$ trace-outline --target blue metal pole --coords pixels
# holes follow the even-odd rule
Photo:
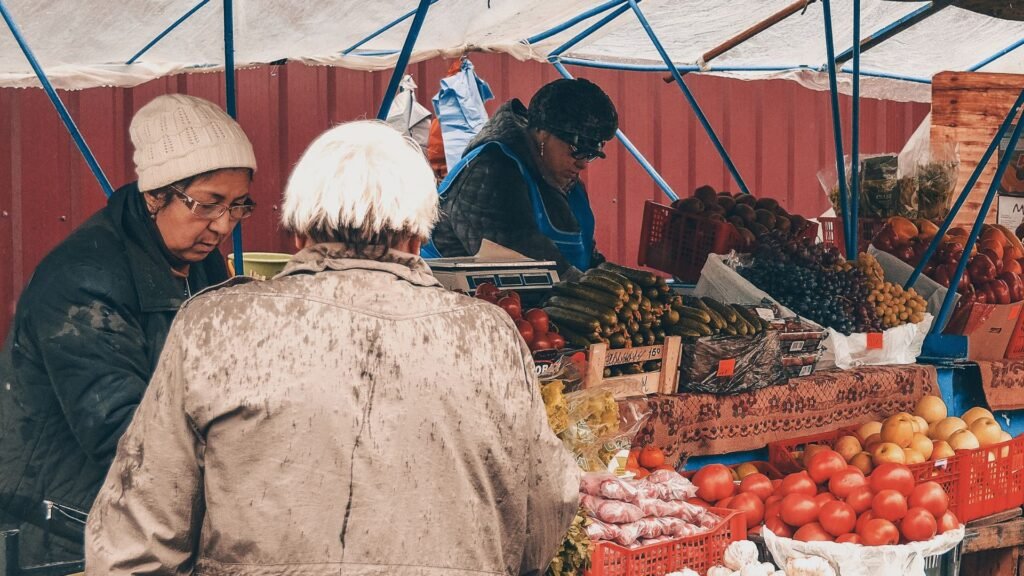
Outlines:
[[[909,288],[915,284],[922,273],[924,268],[932,258],[953,221],[967,199],[998,147],[999,143],[1024,105],[1024,90],[1022,90],[998,130],[994,138],[980,159],[947,216],[922,256],[921,260],[915,268],[904,287]]]
[[[103,191],[108,197],[113,193],[113,189],[98,162],[85,141],[83,136],[64,105],[20,31],[8,10],[3,0],[0,0],[0,13],[40,82],[51,102]]]
[[[398,89],[412,53],[416,41],[426,17],[429,7],[433,2],[430,0],[420,0],[420,1],[404,44],[377,115],[377,119],[385,120]]]
[[[884,26],[862,39],[855,38],[853,46],[837,55],[835,59],[837,63],[842,63],[852,59],[854,51],[854,46],[863,51],[881,43],[907,28],[916,24],[935,13],[944,6],[937,6],[935,2],[931,2],[919,8],[891,23]]]
[[[644,65],[610,62],[590,60],[559,56],[558,61],[564,64],[599,69],[645,72],[668,72],[669,68],[663,64],[655,65]],[[719,72],[767,72],[797,70],[803,69],[812,70],[818,70],[813,67],[804,65],[754,66],[711,66],[705,70],[695,65],[679,65],[675,68],[682,73]]]
[[[228,114],[233,118],[237,118],[236,94],[233,34],[233,5],[232,0],[223,0],[223,27],[224,39],[225,73],[226,105]],[[244,275],[244,270],[242,222],[238,221],[235,226],[232,233],[234,270],[237,275]]]
[[[129,59],[125,64],[130,65],[134,63],[143,55],[172,31],[185,21],[196,12],[211,0],[202,0],[174,22],[147,44],[138,52]]]
[[[944,326],[952,311],[953,301],[969,259],[968,257],[974,247],[983,227],[985,218],[990,208],[1002,179],[1014,155],[1007,153],[1000,159],[996,173],[990,185],[984,201],[982,204],[954,276],[931,330],[933,332],[937,331],[939,326]],[[1024,122],[1018,122],[1014,128],[1010,138],[1008,150],[1015,150],[1024,127]],[[1015,116],[1011,115],[1011,119]]]
[[[347,55],[358,49],[358,48],[399,24],[403,22],[410,17],[416,14],[418,9],[414,9],[404,14],[351,46],[341,52],[342,55]],[[440,0],[429,0],[431,5],[432,5]]]
[[[552,61],[563,53],[608,24],[622,14],[630,9],[627,0],[621,0],[621,6],[605,16],[597,22],[591,25],[581,32],[551,52],[548,57],[548,61]]]
[[[535,44],[545,40],[568,29],[585,20],[603,12],[611,8],[625,3],[626,0],[610,0],[593,8],[589,9],[559,25],[526,39],[526,44]]]
[[[844,237],[849,239],[851,235],[850,209],[849,194],[845,173],[839,100],[836,73],[830,4],[830,0],[822,0],[828,61],[827,63],[829,78],[837,172],[840,195],[841,216],[843,220]],[[857,226],[857,222],[852,222],[853,227]],[[847,251],[847,256],[851,255]]]
[[[617,129],[616,133],[616,137],[651,177],[659,188],[673,201],[678,200],[678,196],[655,168],[654,168],[621,130]],[[568,80],[574,78],[565,68],[562,64],[557,61],[552,61],[552,63],[561,75]]]
[[[1024,39],[1020,39],[1012,44],[989,57],[968,68],[968,71],[976,71],[1009,53],[1024,45]]]
[[[851,197],[850,210],[851,218],[850,235],[846,237],[847,251],[848,258],[856,258],[858,250],[858,219],[860,191],[859,184],[859,175],[860,99],[860,66],[861,44],[860,40],[861,8],[860,0],[853,0],[853,76],[852,99],[852,130],[851,153],[852,160],[851,177]]]
[[[860,69],[860,75],[863,76],[891,79],[923,84],[931,84],[931,78],[909,76],[898,74],[879,71]],[[852,67],[843,67],[840,72],[852,74],[853,70]]]
[[[702,110],[666,51],[635,0],[629,0],[630,6],[667,67],[686,98],[733,177],[742,192],[749,194],[750,192],[729,155],[720,141]]]

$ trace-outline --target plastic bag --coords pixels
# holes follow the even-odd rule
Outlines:
[[[751,337],[702,337],[684,346],[680,374],[680,390],[699,393],[732,394],[756,390],[785,382],[787,378],[781,359],[781,349],[778,332],[769,330]]]
[[[581,469],[588,472],[606,470],[613,456],[621,450],[630,448],[633,438],[646,422],[651,411],[642,411],[639,406],[631,404],[617,405],[611,391],[600,386],[564,395],[568,408],[568,426],[559,436],[568,450],[575,456]]]
[[[608,524],[596,519],[591,519],[590,523],[587,525],[586,530],[588,537],[593,541],[611,541],[616,539],[620,536],[619,526]]]
[[[645,517],[669,517],[679,514],[680,510],[677,502],[670,502],[656,498],[645,498],[641,497],[639,501],[639,507]]]
[[[934,318],[929,314],[925,314],[924,320],[916,324],[906,324],[885,330],[881,336],[857,333],[846,336],[831,329],[825,345],[832,353],[835,366],[844,370],[860,366],[914,364],[921,352],[925,338],[928,333]]]
[[[608,473],[589,473],[583,475],[581,479],[580,491],[584,494],[601,497],[606,499],[632,503],[638,503],[638,492],[636,487],[629,481]]]
[[[618,525],[618,533],[614,539],[614,541],[621,545],[628,547],[636,542],[641,536],[644,525],[638,522],[628,524]]]
[[[583,494],[580,500],[582,507],[594,518],[610,524],[623,524],[635,522],[645,517],[644,512],[636,505],[626,502],[615,500],[608,500],[600,497],[587,494]]]
[[[736,272],[735,267],[740,264],[739,258],[734,251],[728,255],[709,254],[707,259],[702,269],[700,278],[694,290],[694,294],[698,296],[706,296],[721,302],[745,305],[760,305],[766,301],[775,310],[780,318],[788,318],[797,317],[794,312],[778,303],[765,292],[755,286]]]
[[[721,518],[706,508],[687,502],[680,502],[681,508],[678,517],[686,522],[705,529],[709,529],[714,527],[721,522]]]
[[[415,92],[417,87],[411,75],[405,75],[400,83],[398,92],[395,96],[387,116],[386,123],[415,141],[425,150],[427,149],[432,115],[430,111],[416,101]]]
[[[903,545],[883,546],[862,546],[824,542],[802,542],[777,536],[765,527],[762,531],[763,537],[776,565],[787,566],[790,558],[818,556],[827,560],[840,576],[925,576],[925,558],[943,554],[955,548],[963,540],[965,531],[962,526],[923,542],[915,542]]]
[[[858,175],[860,190],[858,201],[858,215],[862,218],[885,218],[896,215],[915,219],[918,214],[918,183],[916,178],[899,178],[899,162],[896,154],[875,154],[873,155],[860,155],[860,166]],[[836,216],[841,216],[845,210],[840,201],[840,191],[836,171],[833,164],[818,172],[819,182],[828,197]],[[848,191],[852,194],[852,158],[845,155],[844,160]]]
[[[959,152],[957,143],[946,142],[933,144],[930,139],[931,125],[931,113],[921,123],[898,156],[898,178],[902,181],[912,182],[917,194],[917,215],[921,218],[936,220],[945,218],[949,212],[956,187],[959,171]]]
[[[692,482],[677,472],[670,470],[656,470],[649,475],[646,480],[651,483],[659,487],[660,498],[667,501],[680,500],[685,500],[696,496],[697,488]]]
[[[493,98],[490,86],[476,75],[473,65],[468,58],[463,58],[459,72],[442,79],[440,89],[433,99],[434,110],[439,120],[447,165],[449,171],[462,157],[463,153],[470,142],[488,121],[488,114],[484,106],[485,102]]]

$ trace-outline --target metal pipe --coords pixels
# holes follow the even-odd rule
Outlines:
[[[931,79],[929,78],[908,76],[880,71],[868,70],[861,69],[859,73],[863,76],[897,80],[925,84],[931,84]],[[839,71],[841,72],[850,74],[854,70],[850,67],[845,67]]]
[[[419,4],[394,70],[377,115],[377,119],[385,121],[404,74],[420,31],[424,22],[430,5],[437,0],[420,0]]]
[[[234,58],[233,25],[233,0],[223,0],[223,24],[224,46],[226,111],[233,118],[237,119],[236,84]],[[232,232],[234,270],[236,275],[244,275],[242,222],[238,221]]]
[[[847,251],[848,258],[856,258],[858,251],[858,234],[859,230],[858,221],[860,191],[859,180],[860,96],[860,54],[861,4],[860,0],[853,0],[853,42],[854,46],[853,59],[852,107],[851,172],[851,195],[850,210],[851,218],[850,235],[846,237]]]
[[[1022,90],[1000,126],[994,138],[979,160],[950,211],[939,228],[922,257],[904,286],[905,290],[914,286],[922,273],[924,268],[934,255],[946,233],[951,226],[954,219],[968,198],[970,194],[998,147],[999,143],[1024,104],[1024,90]]]
[[[589,18],[606,11],[611,8],[625,3],[627,0],[610,0],[602,4],[587,10],[559,25],[540,33],[530,37],[524,41],[528,44],[536,44],[562,32]]]
[[[679,196],[674,191],[655,168],[650,164],[640,151],[635,147],[622,130],[616,129],[616,137],[641,166],[651,177],[659,188],[673,201],[678,200]],[[573,77],[559,61],[552,61],[553,65],[562,76],[567,79],[572,79]]]
[[[980,209],[954,276],[931,330],[936,331],[938,326],[944,326],[952,311],[953,301],[969,259],[968,257],[976,243],[982,229],[986,215],[990,209],[1001,181],[1014,155],[1006,154],[1000,159],[997,170]],[[1015,150],[1024,126],[1024,122],[1018,122],[1014,128],[1010,138],[1008,150]]]
[[[560,56],[556,59],[563,64],[600,69],[645,72],[665,72],[669,69],[664,64],[654,65],[644,65],[599,61]],[[675,68],[682,73],[719,72],[744,72],[785,71],[805,69],[810,70],[816,70],[807,65],[754,66],[734,66],[712,67],[707,70],[703,70],[699,67],[694,65],[679,65]],[[668,83],[674,82],[674,78],[670,75],[666,77]]]
[[[548,57],[549,62],[559,57],[562,53],[571,48],[598,30],[602,28],[625,12],[629,10],[629,5],[623,0],[620,7],[605,16],[597,22],[591,25],[584,30],[551,52]]]
[[[705,64],[757,35],[799,11],[803,10],[816,0],[797,0],[788,6],[743,31],[708,51],[702,55],[701,62]]]
[[[7,8],[3,0],[0,0],[0,13],[40,82],[47,95],[90,169],[106,196],[112,195],[113,189],[99,164],[74,121],[49,80]]]
[[[974,65],[967,69],[969,71],[976,71],[1018,48],[1024,44],[1024,39],[1022,39],[1017,41],[1005,48]]]
[[[202,0],[182,16],[175,21],[146,45],[138,52],[125,62],[126,66],[134,63],[143,55],[167,35],[190,17],[211,0]]]
[[[681,74],[676,70],[672,61],[635,0],[629,0],[630,6],[650,39],[661,56],[665,64],[669,69],[688,102],[704,128],[716,149],[722,158],[737,184],[743,192],[749,194],[749,190],[727,152],[715,133],[710,123],[684,81]]]
[[[401,23],[416,13],[418,9],[414,9],[406,13],[374,32],[364,38],[341,52],[342,55],[347,55],[354,51],[366,43],[386,32],[395,26]],[[440,0],[430,0],[431,5],[439,1]]]
[[[840,197],[841,216],[843,220],[844,238],[851,238],[850,225],[849,192],[847,186],[843,153],[842,133],[834,53],[830,0],[822,0],[828,61],[827,63],[829,78],[837,172]],[[853,226],[858,225],[854,221]]]
[[[918,9],[883,27],[859,41],[859,51],[864,52],[882,43],[908,28],[917,24],[938,12],[950,4],[949,0],[936,0]],[[854,48],[852,47],[839,54],[836,58],[837,64],[845,63],[853,57]],[[855,38],[854,43],[858,43]]]

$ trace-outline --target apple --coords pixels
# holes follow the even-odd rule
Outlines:
[[[897,415],[887,419],[883,423],[880,435],[882,443],[893,443],[898,445],[902,448],[909,447],[915,433],[914,428],[916,424],[912,417],[906,417],[901,415]]]
[[[984,417],[994,419],[993,414],[988,410],[979,406],[975,406],[966,411],[961,418],[968,428],[975,420]]]
[[[906,457],[903,448],[894,443],[884,442],[875,447],[872,454],[873,458],[873,464],[877,466],[885,462],[902,464],[906,464]]]
[[[987,417],[982,417],[973,421],[969,427],[970,432],[976,437],[981,447],[986,447],[999,442],[1001,437],[1002,430],[1000,426],[994,419]]]
[[[848,435],[840,438],[835,442],[834,450],[837,452],[849,463],[856,455],[862,451],[862,446],[859,440],[853,436]]]
[[[986,290],[991,292],[995,297],[995,304],[1009,304],[1011,300],[1009,288],[1006,282],[1000,279],[995,279],[986,283]]]
[[[968,429],[958,431],[949,437],[948,442],[954,451],[979,449],[981,447],[977,437]]]
[[[917,432],[913,437],[910,448],[911,448],[922,455],[924,460],[927,460],[931,458],[934,448],[932,441],[926,435]]]
[[[955,455],[955,452],[946,440],[934,440],[933,443],[932,459],[937,460],[951,457]]]
[[[850,460],[850,465],[851,465],[857,468],[866,475],[870,474],[874,467],[871,453],[865,452],[860,452]]]
[[[881,422],[877,421],[871,421],[863,424],[859,427],[856,433],[858,438],[864,443],[866,442],[868,438],[875,434],[879,434],[882,426]]]

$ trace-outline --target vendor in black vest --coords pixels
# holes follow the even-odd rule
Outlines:
[[[175,94],[158,97],[137,111],[129,128],[138,180],[115,191],[105,206],[44,257],[20,297],[10,333],[0,359],[0,522],[20,528],[22,565],[81,559],[81,515],[89,510],[157,364],[167,333],[180,306],[193,294],[229,278],[224,258],[217,248],[254,208],[248,192],[256,162],[251,144],[239,125],[214,103],[189,96]],[[231,351],[209,350],[213,356]]]
[[[432,245],[436,252],[425,251],[425,255],[452,257],[474,255],[485,238],[534,259],[555,261],[562,278],[571,278],[604,261],[594,242],[594,218],[585,189],[579,177],[591,161],[605,157],[603,145],[615,135],[618,123],[616,110],[609,98],[598,86],[584,79],[561,79],[543,86],[532,98],[528,109],[516,98],[502,105],[467,148],[462,159],[451,171],[440,187],[442,217],[433,234]]]

